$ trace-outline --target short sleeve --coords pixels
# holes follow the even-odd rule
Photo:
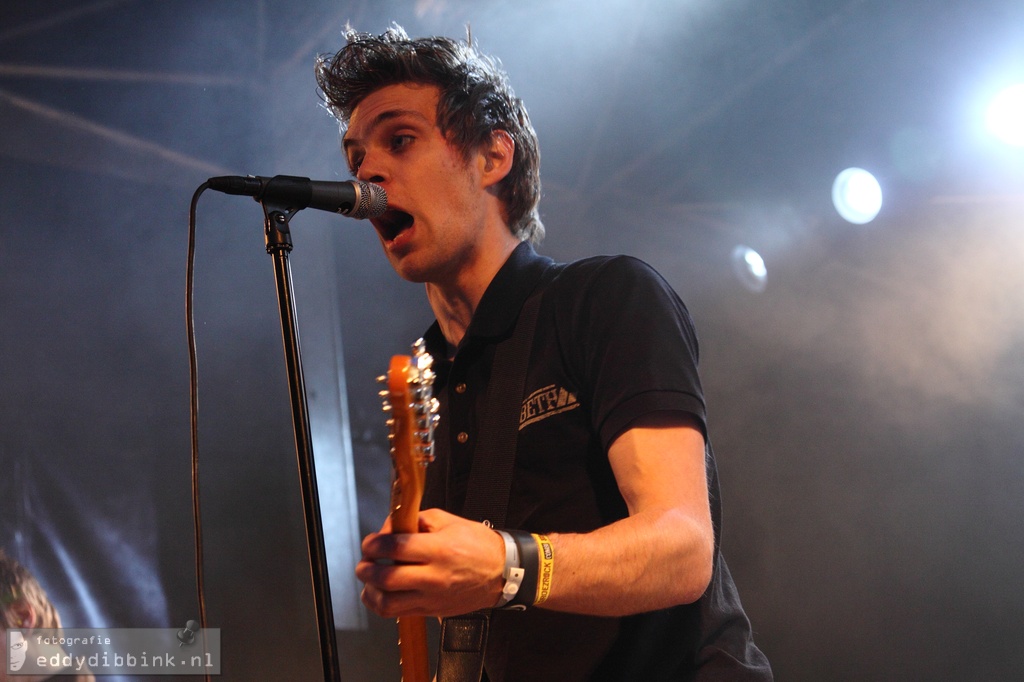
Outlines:
[[[620,256],[588,259],[569,265],[559,279],[576,290],[559,315],[569,319],[562,345],[570,367],[580,383],[580,390],[591,411],[593,426],[606,449],[635,419],[654,412],[679,411],[695,416],[703,427],[705,423],[705,406],[697,368],[698,344],[690,314],[670,285],[650,266],[635,258]]]

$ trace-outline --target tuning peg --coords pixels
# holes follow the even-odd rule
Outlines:
[[[433,363],[433,357],[426,351],[426,347],[424,339],[420,338],[413,344],[414,364],[421,372],[429,369]]]
[[[377,376],[375,380],[378,383],[386,383],[388,379],[387,375],[381,375]]]

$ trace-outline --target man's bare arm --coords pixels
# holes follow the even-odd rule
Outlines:
[[[695,601],[703,594],[711,577],[714,540],[706,479],[704,437],[694,421],[678,415],[663,415],[638,423],[617,438],[608,451],[611,464],[630,516],[587,534],[550,534],[555,553],[551,594],[543,606],[555,610],[598,615],[627,615]],[[497,534],[484,526],[439,510],[426,510],[420,515],[421,533],[414,535],[394,535],[372,534],[363,541],[363,559],[357,567],[357,576],[366,584],[363,601],[381,616],[420,615],[454,615],[495,605],[501,589],[505,546]]]

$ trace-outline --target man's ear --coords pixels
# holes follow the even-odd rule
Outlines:
[[[37,626],[37,615],[33,606],[22,598],[12,603],[8,608],[9,621],[12,621],[12,626],[16,628],[31,629]]]
[[[496,130],[491,132],[490,143],[482,150],[483,164],[483,182],[485,187],[493,186],[505,178],[511,170],[515,148],[515,143],[511,135],[506,130]]]

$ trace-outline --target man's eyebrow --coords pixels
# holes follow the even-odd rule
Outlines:
[[[366,129],[365,134],[367,137],[371,137],[375,130],[381,125],[387,121],[408,116],[419,119],[426,124],[430,125],[432,123],[416,109],[391,109],[382,112],[372,119]],[[346,131],[342,146],[347,150],[352,144],[357,144],[361,140],[348,137],[348,131]]]

